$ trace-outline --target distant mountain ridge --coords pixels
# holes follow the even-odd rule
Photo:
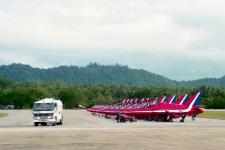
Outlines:
[[[182,86],[185,87],[196,87],[203,86],[210,87],[208,86],[219,87],[225,87],[225,76],[220,77],[222,78],[206,78],[190,81],[183,81],[179,82],[179,86],[182,87]]]
[[[217,78],[209,78],[191,81],[182,81],[180,82],[171,80],[165,77],[140,69],[131,69],[126,66],[118,65],[102,65],[95,63],[91,63],[85,67],[71,66],[62,66],[51,68],[46,69],[34,68],[28,65],[21,64],[17,64],[5,65],[0,66],[0,75],[10,80],[19,81],[31,81],[52,82],[54,81],[61,82],[79,84],[90,84],[95,85],[99,84],[110,85],[112,84],[117,85],[130,85],[145,86],[168,87],[174,88],[183,86],[188,87],[208,86],[225,87],[225,75],[221,78],[215,79]]]

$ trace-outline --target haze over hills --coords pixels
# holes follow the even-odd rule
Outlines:
[[[212,86],[219,87],[225,87],[225,76],[218,78],[209,78],[191,81],[182,81],[180,82],[171,80],[165,77],[140,69],[130,69],[129,67],[120,65],[100,65],[96,63],[92,63],[85,67],[71,66],[62,66],[51,68],[46,69],[34,68],[28,65],[18,64],[4,65],[0,66],[0,75],[10,80],[19,81],[30,81],[51,82],[56,81],[60,82],[80,84],[90,84],[95,85],[100,84],[111,85],[109,84],[120,85],[130,85],[145,86],[168,87],[172,87],[172,88],[185,86],[184,87]]]

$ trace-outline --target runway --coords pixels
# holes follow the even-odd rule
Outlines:
[[[34,127],[32,120],[32,110],[9,110],[7,111],[0,111],[9,113],[8,116],[0,119],[0,150],[5,150],[9,149],[11,150],[24,149],[28,150],[51,149],[58,150],[62,149],[73,150],[93,150],[102,149],[125,150],[148,149],[153,149],[160,150],[164,149],[171,150],[177,149],[182,150],[198,149],[202,150],[221,149],[225,149],[225,121],[219,120],[197,118],[197,120],[193,122],[188,117],[185,123],[180,123],[178,119],[171,123],[139,121],[135,123],[116,123],[116,121],[97,116],[93,116],[84,110],[64,110],[64,124],[61,126],[42,126]]]

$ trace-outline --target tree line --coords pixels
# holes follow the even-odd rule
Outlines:
[[[133,86],[111,85],[93,85],[83,84],[83,85],[54,82],[49,83],[29,82],[20,82],[10,81],[0,77],[0,105],[16,105],[24,109],[29,109],[33,107],[33,102],[47,97],[51,97],[62,100],[65,108],[70,109],[77,108],[81,105],[87,108],[92,106],[96,104],[112,104],[120,102],[121,99],[128,98],[140,98],[147,97],[152,98],[156,97],[177,95],[178,97],[186,93],[191,95],[198,91],[202,91],[202,105],[206,108],[221,109],[225,109],[225,88],[205,87],[204,86],[197,88],[170,88],[147,86]]]

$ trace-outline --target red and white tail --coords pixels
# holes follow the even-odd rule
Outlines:
[[[165,101],[166,97],[167,96],[164,96],[159,99],[159,103],[163,103]]]
[[[195,102],[200,100],[200,94],[202,93],[198,92],[192,96],[187,102],[188,103],[184,104],[187,108],[186,111],[190,111]]]
[[[171,96],[167,101],[167,103],[171,104],[176,98],[175,94],[174,96]]]
[[[186,94],[182,96],[174,103],[176,104],[183,105],[185,101],[188,97],[188,94]]]

